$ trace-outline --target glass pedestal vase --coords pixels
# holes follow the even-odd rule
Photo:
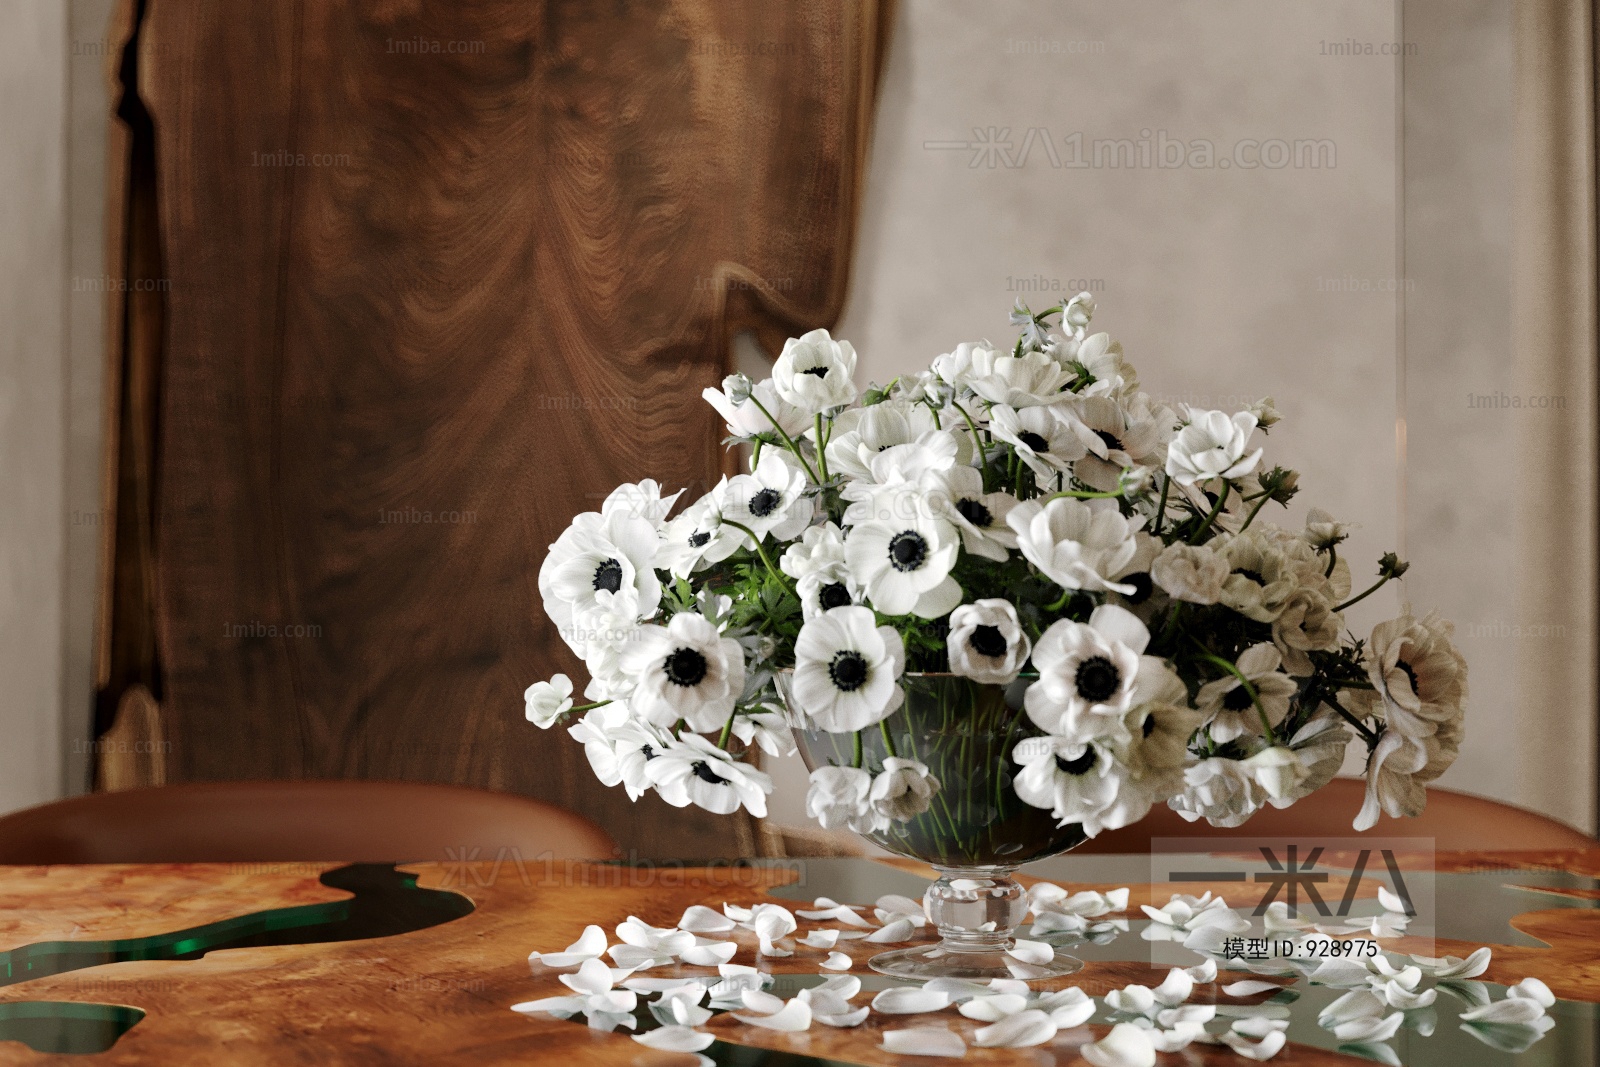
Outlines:
[[[891,756],[921,761],[941,784],[927,810],[886,830],[860,835],[892,853],[928,863],[941,874],[924,895],[925,913],[942,938],[938,943],[886,951],[868,961],[874,971],[915,981],[941,977],[986,981],[995,978],[1047,979],[1073,973],[1084,964],[1058,951],[1047,960],[1016,949],[1016,932],[1027,911],[1025,890],[1010,876],[1021,864],[1063,853],[1087,839],[1077,825],[1058,826],[1048,810],[1027,805],[1014,792],[1011,780],[1020,767],[1010,758],[1018,742],[1040,735],[1021,706],[1028,678],[1004,686],[984,684],[951,674],[907,674],[900,680],[906,701],[884,721],[852,735],[817,731],[793,698],[786,675],[777,680],[802,757],[810,770],[829,765],[861,767],[876,775]]]

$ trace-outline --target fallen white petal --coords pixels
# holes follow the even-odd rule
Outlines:
[[[1218,970],[1217,963],[1213,960],[1208,959],[1201,964],[1193,967],[1187,968],[1186,972],[1195,984],[1208,984],[1216,981]]]
[[[741,998],[745,1006],[750,1010],[767,1014],[775,1013],[783,1009],[786,1003],[782,998],[760,990],[747,989],[741,992]]]
[[[955,1003],[978,996],[986,996],[996,991],[992,986],[965,979],[940,977],[928,980],[922,987],[926,991],[946,994],[951,1002]]]
[[[594,995],[587,998],[584,1009],[587,1014],[625,1014],[633,1012],[637,1005],[637,995],[630,990],[618,989]]]
[[[685,912],[678,925],[679,929],[699,934],[723,933],[733,930],[737,923],[731,918],[703,905],[691,905]]]
[[[835,951],[829,953],[826,959],[819,965],[826,969],[840,971],[851,969],[853,965],[852,957],[842,952]]]
[[[539,1012],[557,1012],[576,1013],[582,1011],[586,1001],[584,996],[557,996],[513,1004],[511,1010],[524,1014]]]
[[[736,954],[738,946],[735,942],[728,941],[692,946],[684,950],[680,957],[685,964],[710,967],[728,962]]]
[[[1507,999],[1464,1012],[1460,1016],[1460,1021],[1509,1024],[1529,1024],[1545,1015],[1545,1006],[1537,1000],[1526,997],[1508,997]]]
[[[1322,1009],[1318,1016],[1319,1025],[1331,1029],[1337,1025],[1357,1019],[1380,1017],[1385,1014],[1387,1006],[1382,998],[1366,988],[1345,993]]]
[[[848,1001],[860,992],[862,983],[860,978],[854,975],[843,974],[830,976],[816,986],[812,987],[813,992],[820,992],[825,991],[834,993]]]
[[[1380,904],[1387,912],[1406,914],[1409,910],[1406,903],[1402,898],[1387,887],[1380,884],[1377,893]]]
[[[860,915],[854,908],[843,905],[838,906],[824,911],[796,911],[799,917],[815,921],[837,921],[847,925],[865,928],[871,928],[871,922]]]
[[[852,1008],[847,999],[837,992],[821,986],[802,989],[798,995],[800,999],[804,1000],[811,1006],[814,1016],[825,1015],[838,1015],[850,1012]]]
[[[1437,996],[1437,990],[1432,988],[1419,991],[1413,991],[1402,986],[1394,979],[1375,989],[1394,1008],[1405,1011],[1426,1007],[1433,1004]]]
[[[1475,978],[1486,972],[1491,960],[1491,951],[1487,946],[1476,950],[1464,959],[1448,956],[1440,958],[1435,958],[1413,955],[1410,958],[1433,977],[1443,979],[1466,979]]]
[[[1156,1001],[1153,993],[1148,987],[1134,984],[1109,992],[1104,998],[1107,1005],[1116,1011],[1140,1014],[1150,1013],[1154,1009]]]
[[[775,940],[795,931],[798,925],[793,914],[781,906],[770,904],[760,904],[755,907],[750,926],[761,940]]]
[[[608,943],[607,936],[601,927],[591,924],[586,927],[578,940],[559,953],[531,953],[529,957],[530,962],[540,962],[549,967],[560,968],[580,965],[586,959],[595,958],[605,953]]]
[[[989,981],[986,987],[996,993],[1009,994],[1014,994],[1026,997],[1032,994],[1032,990],[1026,982],[1013,979],[995,978]]]
[[[1221,991],[1225,994],[1232,997],[1247,997],[1270,991],[1276,991],[1282,988],[1279,984],[1255,980],[1242,980],[1222,987]]]
[[[728,903],[723,903],[723,912],[726,917],[740,923],[747,922],[752,918],[753,910],[747,907]]]
[[[984,1022],[993,1023],[1005,1017],[1022,1011],[1028,1006],[1026,997],[1013,994],[999,994],[997,995],[975,997],[962,1003],[958,1008],[959,1013],[968,1018]]]
[[[1164,1028],[1172,1028],[1189,1024],[1204,1024],[1211,1021],[1216,1016],[1216,1007],[1212,1005],[1184,1005],[1159,1011],[1156,1016],[1157,1023]]]
[[[814,1020],[830,1027],[839,1028],[849,1028],[858,1026],[867,1019],[870,1012],[870,1008],[865,1005],[845,1013],[828,1015],[817,1014],[813,1015]]]
[[[1081,1046],[1078,1051],[1082,1058],[1095,1067],[1154,1067],[1156,1052],[1147,1031],[1129,1023],[1119,1023],[1101,1040]]]
[[[1207,1035],[1204,1026],[1198,1023],[1186,1023],[1179,1023],[1168,1029],[1157,1029],[1148,1031],[1147,1035],[1157,1052],[1174,1053],[1182,1050],[1196,1040],[1202,1039]]]
[[[1269,1018],[1262,1016],[1253,1016],[1234,1021],[1230,1027],[1233,1032],[1249,1037],[1259,1039],[1272,1032],[1286,1030],[1289,1024],[1287,1020]]]
[[[1183,968],[1172,968],[1161,984],[1152,990],[1154,996],[1157,1001],[1170,1007],[1182,1004],[1193,994],[1194,981]]]
[[[1046,1043],[1056,1036],[1057,1026],[1045,1012],[1035,1009],[1029,1009],[1007,1015],[991,1025],[977,1029],[974,1035],[976,1044],[980,1047],[1027,1047]]]
[[[619,967],[629,970],[649,969],[672,963],[673,955],[644,947],[627,944],[619,944],[612,947],[606,952]]]
[[[812,1019],[811,1007],[804,1001],[797,998],[791,1000],[784,1005],[781,1011],[769,1015],[749,1016],[734,1014],[734,1018],[746,1024],[777,1031],[788,1032],[799,1032],[809,1029]]]
[[[917,1027],[882,1032],[882,1046],[884,1050],[898,1054],[950,1058],[964,1058],[967,1049],[966,1044],[959,1035],[947,1029],[934,1027]]]
[[[675,1025],[667,1025],[642,1034],[633,1035],[633,1040],[650,1048],[662,1051],[683,1052],[698,1052],[708,1047],[715,1039],[712,1034],[697,1031],[687,1026]]]
[[[771,940],[762,938],[759,945],[759,953],[764,956],[777,958],[793,956],[792,950],[786,948]]]
[[[922,902],[902,895],[890,894],[879,897],[875,902],[875,907],[879,910],[898,915],[922,915],[924,911]]]
[[[909,1014],[939,1011],[949,1006],[950,998],[947,993],[912,987],[893,987],[879,992],[871,1002],[871,1008],[885,1014]]]
[[[797,939],[798,943],[809,947],[830,949],[836,946],[839,940],[840,930],[825,930],[819,929],[811,932],[803,938]]]
[[[614,985],[611,970],[602,960],[596,958],[584,961],[576,973],[559,975],[560,982],[578,993],[589,995],[600,994],[610,990]]]
[[[1556,999],[1547,985],[1539,979],[1534,977],[1528,977],[1515,985],[1508,988],[1506,997],[1511,998],[1532,999],[1547,1009],[1555,1004]]]
[[[1364,962],[1346,958],[1332,958],[1321,961],[1307,977],[1311,982],[1335,987],[1353,987],[1367,984],[1371,976],[1371,972]]]
[[[875,943],[894,943],[909,940],[914,935],[915,924],[909,919],[903,917],[894,920],[866,937],[867,941]]]
[[[1273,1031],[1256,1043],[1231,1032],[1218,1035],[1218,1039],[1232,1049],[1237,1054],[1253,1061],[1264,1061],[1276,1055],[1287,1043],[1286,1035],[1281,1031]]]
[[[1040,997],[1036,1004],[1038,1008],[1049,1013],[1053,1022],[1060,1028],[1064,1029],[1078,1026],[1092,1018],[1096,1011],[1096,1003],[1079,988],[1071,987]]]
[[[1055,950],[1053,946],[1044,942],[1019,939],[1015,939],[1011,948],[1006,950],[1006,954],[1024,963],[1037,965],[1050,962],[1054,958]]]
[[[1081,916],[1051,911],[1036,913],[1032,925],[1032,932],[1036,934],[1058,932],[1080,933],[1088,928],[1088,920]]]
[[[707,986],[702,978],[658,978],[642,977],[625,979],[620,985],[638,993],[668,993],[676,990],[693,988],[703,993]]]

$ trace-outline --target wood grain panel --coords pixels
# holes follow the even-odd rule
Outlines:
[[[595,783],[578,746],[521,720],[519,694],[532,679],[579,669],[539,607],[535,578],[547,544],[617,483],[648,476],[701,493],[723,472],[722,427],[698,395],[723,377],[731,334],[752,328],[769,340],[834,321],[842,303],[883,25],[880,4],[822,0],[727,5],[714,0],[386,2],[149,0],[139,31],[161,63],[141,68],[140,93],[155,122],[161,241],[169,274],[155,495],[159,701],[171,741],[169,778],[360,777],[436,780],[512,790],[584,810],[636,855],[727,857],[756,851],[750,821],[639,803]]]

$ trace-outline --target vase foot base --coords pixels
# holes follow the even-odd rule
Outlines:
[[[924,981],[935,978],[952,978],[983,982],[995,979],[1045,980],[1073,974],[1084,967],[1084,962],[1057,949],[1053,959],[1042,964],[1026,963],[1016,959],[999,948],[983,950],[962,949],[956,950],[937,944],[889,951],[874,956],[867,962],[873,971],[901,979]]]

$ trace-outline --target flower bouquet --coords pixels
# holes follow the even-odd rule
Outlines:
[[[590,676],[581,707],[564,675],[528,688],[526,716],[543,728],[568,719],[600,780],[638,797],[651,789],[670,804],[764,816],[771,783],[755,755],[801,753],[811,771],[806,810],[826,828],[845,828],[941,871],[925,902],[943,942],[875,957],[874,968],[905,977],[1014,974],[1010,937],[1026,907],[1012,870],[1138,820],[1160,802],[1189,819],[1236,827],[1265,805],[1287,807],[1328,783],[1357,739],[1366,749],[1367,795],[1354,827],[1422,810],[1425,786],[1455,760],[1462,732],[1466,668],[1444,621],[1405,614],[1358,640],[1345,632],[1343,611],[1407,569],[1392,553],[1382,557],[1374,584],[1356,594],[1340,548],[1349,528],[1314,509],[1301,530],[1275,526],[1262,512],[1295,496],[1297,473],[1265,465],[1254,438],[1279,420],[1270,397],[1239,413],[1167,407],[1141,391],[1136,373],[1107,334],[1087,332],[1095,305],[1083,294],[1038,313],[1018,303],[1015,344],[961,343],[923,373],[857,392],[855,350],[820,329],[788,342],[766,381],[733,375],[704,396],[728,422],[730,442],[748,447],[748,467],[679,511],[652,480],[617,487],[598,512],[579,515],[550,549],[538,578],[545,609]],[[1068,972],[1076,963],[1062,956],[1033,966],[1036,978]]]

